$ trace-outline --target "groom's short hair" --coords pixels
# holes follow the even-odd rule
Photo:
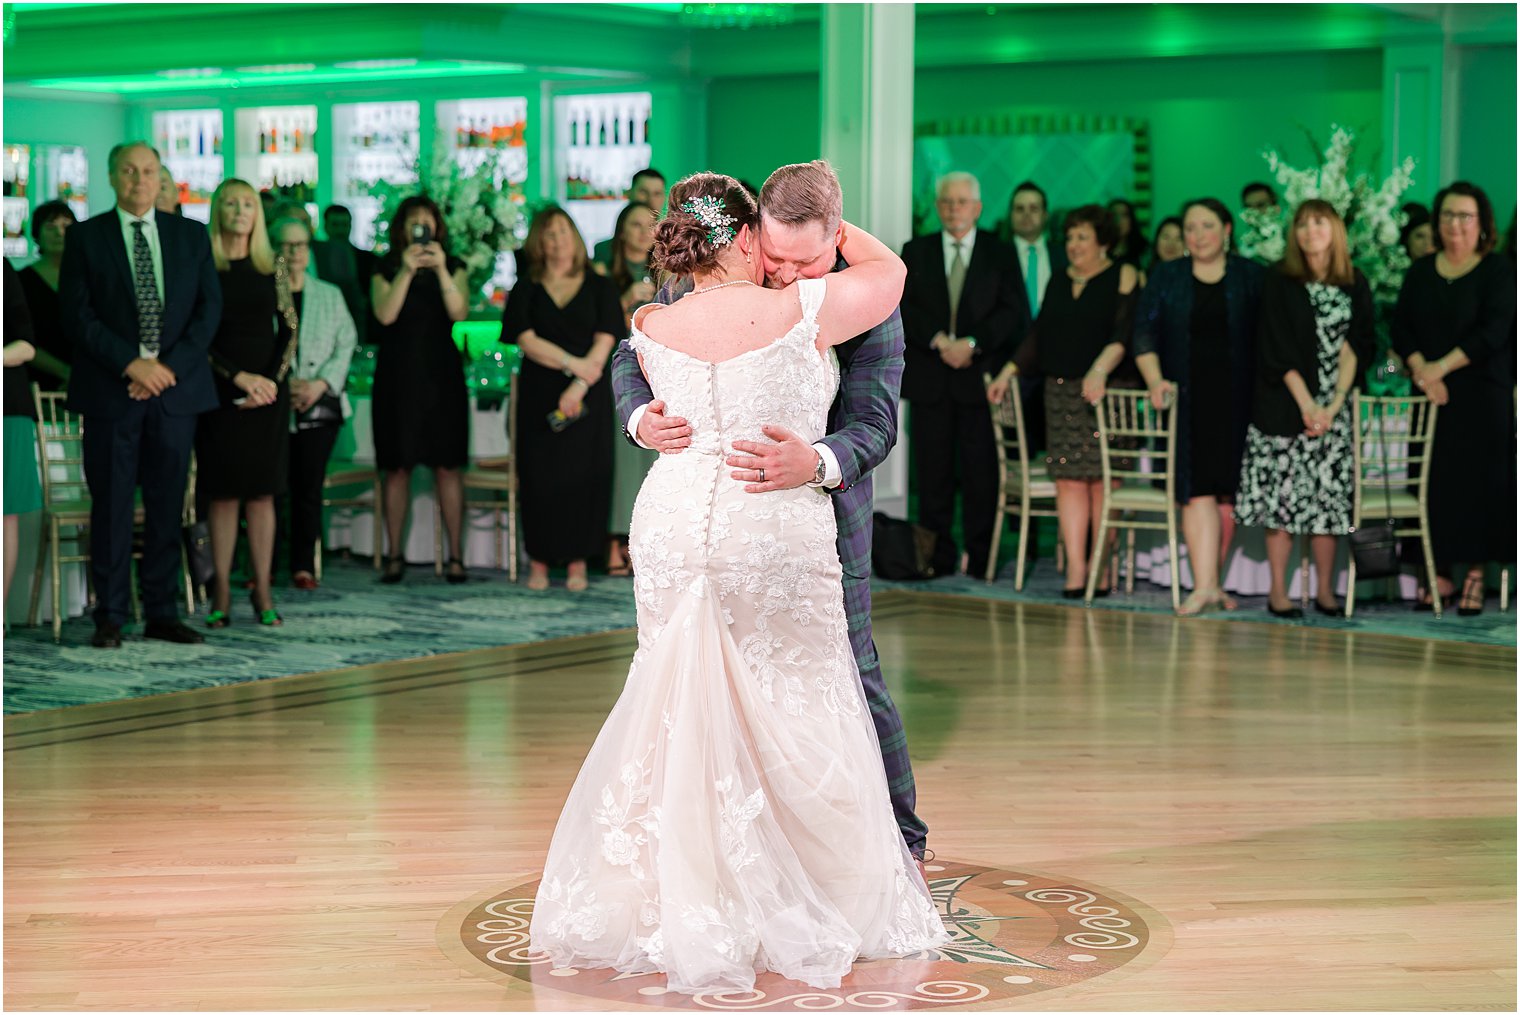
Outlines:
[[[806,163],[782,166],[772,173],[760,190],[759,203],[761,214],[782,225],[795,226],[816,222],[822,225],[826,234],[832,234],[839,226],[843,213],[842,191],[837,175],[828,162],[821,159]]]

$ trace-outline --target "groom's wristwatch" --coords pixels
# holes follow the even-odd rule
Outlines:
[[[827,471],[825,461],[821,452],[818,456],[818,462],[815,469],[812,480],[812,484],[821,487],[825,482]]]

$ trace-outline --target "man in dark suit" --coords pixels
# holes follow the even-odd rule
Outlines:
[[[182,643],[200,643],[202,636],[180,622],[177,609],[182,507],[197,415],[218,405],[207,354],[221,316],[222,298],[206,228],[194,220],[155,213],[161,166],[157,151],[141,141],[116,146],[108,156],[109,179],[118,199],[115,208],[72,227],[60,274],[61,319],[75,350],[67,407],[84,415],[83,459],[92,500],[90,534],[91,566],[97,598],[95,647],[120,647],[122,626],[128,617],[135,490],[141,484],[144,519],[143,554],[139,574],[145,617],[144,637]]]
[[[1049,212],[1047,195],[1035,182],[1026,181],[1016,186],[1010,205],[1014,247],[1017,254],[1024,303],[1029,315],[1017,330],[1007,352],[1011,356],[1039,311],[1052,278],[1064,279],[1068,263],[1063,240],[1051,243],[1048,232]],[[1027,440],[1032,450],[1045,447],[1045,427],[1043,407],[1043,376],[1036,370],[1019,374]]]
[[[318,277],[338,286],[355,324],[359,343],[367,342],[369,335],[371,278],[376,273],[378,258],[372,253],[351,244],[352,214],[346,206],[334,203],[323,212],[323,228],[326,239],[312,245],[312,263]]]
[[[967,574],[984,573],[990,548],[997,487],[996,460],[982,366],[984,358],[996,359],[1012,340],[1021,321],[1026,319],[1014,251],[990,232],[976,228],[982,209],[978,180],[969,173],[949,173],[938,182],[936,208],[944,230],[908,241],[902,255],[908,271],[901,308],[906,347],[902,392],[911,405],[910,435],[916,473],[920,524],[939,535],[934,564],[937,574],[954,573],[957,551],[951,535],[955,495],[960,489]]]

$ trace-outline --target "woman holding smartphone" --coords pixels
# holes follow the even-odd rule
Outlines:
[[[526,274],[511,291],[504,313],[502,341],[522,347],[517,431],[524,539],[530,560],[529,589],[548,589],[550,566],[567,566],[566,589],[579,592],[587,587],[587,558],[603,552],[611,500],[614,433],[618,428],[605,366],[614,347],[627,333],[617,287],[611,280],[588,270],[585,246],[572,220],[564,210],[551,206],[534,215],[523,250]]]
[[[452,340],[453,323],[464,319],[468,311],[467,274],[462,262],[448,254],[448,231],[437,205],[424,195],[403,200],[389,226],[390,248],[371,280],[372,306],[379,325],[377,361],[372,394],[374,440],[378,467],[384,472],[384,505],[389,551],[381,581],[400,582],[405,572],[403,537],[410,500],[410,474],[418,465],[432,468],[438,508],[448,537],[450,557],[445,576],[450,583],[466,582],[462,540],[463,491],[461,474],[468,458],[468,400],[462,355]]]

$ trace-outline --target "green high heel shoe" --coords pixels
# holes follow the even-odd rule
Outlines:
[[[256,593],[250,593],[250,603],[259,622],[262,626],[280,626],[284,623],[282,617],[272,606],[267,609],[260,609],[257,603]]]

